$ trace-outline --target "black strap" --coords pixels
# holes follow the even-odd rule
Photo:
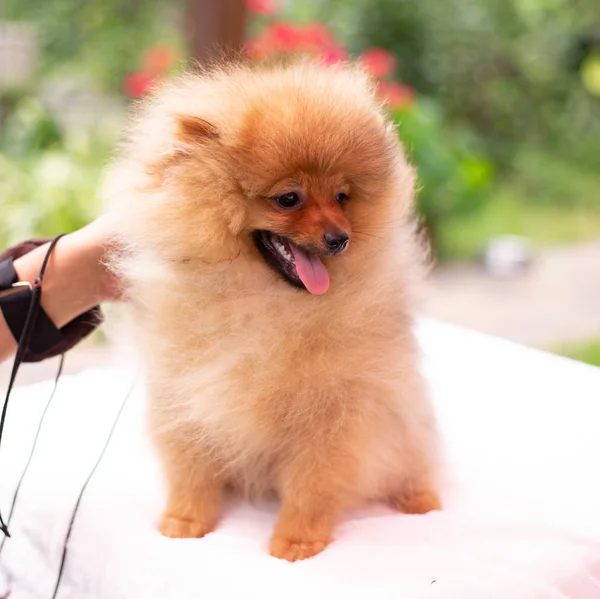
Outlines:
[[[34,299],[33,296],[36,292],[34,287],[25,286],[6,295],[0,299],[0,307],[8,327],[17,344],[23,335],[29,307]],[[49,318],[41,306],[39,306],[32,325],[33,331],[27,348],[27,352],[34,355],[44,354],[59,344],[63,338],[60,331]],[[14,267],[13,257],[0,263],[0,292],[9,289],[18,281],[18,276]]]
[[[40,305],[28,347],[22,358],[22,362],[38,362],[64,354],[93,332],[103,321],[103,315],[99,306],[94,307],[69,322],[59,330],[48,317]],[[19,283],[13,261],[43,244],[48,243],[50,239],[37,239],[21,243],[0,254],[0,292],[12,288],[12,293],[0,295],[0,310],[3,314],[12,335],[18,343],[22,335],[29,306],[32,300],[32,290],[29,283]]]
[[[9,294],[0,301],[0,308],[13,337],[18,343],[24,331],[28,311],[25,307],[31,304],[34,291],[24,288]],[[31,337],[28,349],[32,354],[42,354],[54,347],[63,339],[60,331],[49,318],[40,305],[34,324],[34,333]]]
[[[2,291],[11,288],[13,284],[18,281],[18,276],[13,264],[13,258],[10,258],[1,262],[0,263],[0,291]]]
[[[6,420],[6,415],[10,397],[19,368],[27,351],[29,350],[30,342],[35,326],[36,321],[41,309],[42,283],[50,256],[57,242],[64,235],[59,235],[52,240],[44,258],[38,277],[32,283],[30,300],[23,328],[19,339],[17,348],[1,414],[0,425],[0,446],[2,440],[3,432]],[[0,530],[5,536],[9,537],[11,536],[0,512]],[[14,280],[10,285],[14,284]]]

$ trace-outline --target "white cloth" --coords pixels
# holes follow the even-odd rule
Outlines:
[[[269,557],[266,546],[276,518],[276,505],[252,506],[240,501],[226,507],[218,530],[201,540],[170,540],[161,537],[154,527],[162,506],[163,493],[156,461],[144,435],[143,392],[140,385],[130,397],[104,457],[85,492],[74,524],[58,599],[184,599],[234,597],[332,597],[480,599],[600,599],[600,370],[440,323],[424,321],[417,330],[425,354],[424,367],[433,391],[446,444],[449,469],[443,495],[445,511],[418,517],[394,513],[383,506],[357,512],[337,529],[336,541],[318,557],[292,564]],[[93,467],[133,376],[125,372],[89,371],[62,380],[49,410],[28,475],[24,481],[0,564],[11,588],[10,599],[51,599],[67,529],[78,492]],[[6,515],[51,386],[46,383],[17,390],[11,402],[0,458],[0,502]]]

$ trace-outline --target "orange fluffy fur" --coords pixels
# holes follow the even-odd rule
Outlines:
[[[111,262],[126,284],[149,387],[151,432],[164,469],[169,499],[159,529],[168,537],[201,537],[215,528],[226,488],[252,497],[275,491],[281,500],[281,512],[269,547],[272,555],[294,561],[312,556],[325,549],[344,510],[377,499],[415,514],[438,508],[438,441],[434,416],[419,367],[410,311],[412,280],[423,254],[415,236],[412,215],[414,177],[395,132],[375,98],[370,80],[353,66],[327,67],[304,61],[296,65],[254,68],[232,65],[188,75],[161,88],[151,100],[142,105],[110,177],[106,195],[119,224],[122,250]],[[250,239],[254,230],[270,230],[313,248],[321,239],[326,222],[346,229],[350,235],[349,249],[341,255],[321,258],[331,276],[330,290],[320,297],[290,286],[267,265]],[[289,213],[277,207],[272,198],[293,188],[303,194],[305,205]],[[340,189],[350,197],[341,207],[334,199]]]

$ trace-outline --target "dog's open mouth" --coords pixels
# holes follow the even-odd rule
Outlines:
[[[283,277],[288,283],[298,288],[305,289],[316,296],[326,293],[329,288],[330,278],[327,269],[317,255],[299,246],[289,239],[267,231],[255,231],[253,235],[254,242],[267,264]]]

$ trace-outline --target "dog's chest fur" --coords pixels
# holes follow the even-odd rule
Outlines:
[[[304,445],[322,442],[323,438],[359,421],[366,430],[381,427],[382,416],[386,414],[388,423],[398,415],[394,406],[389,406],[389,397],[379,398],[376,393],[357,396],[354,389],[370,378],[379,380],[368,388],[385,385],[385,377],[390,375],[390,356],[394,351],[394,333],[386,324],[389,314],[375,301],[368,313],[356,314],[350,309],[304,298],[297,292],[284,298],[274,295],[205,297],[194,303],[179,304],[177,318],[169,311],[169,328],[163,332],[157,352],[150,356],[151,376],[161,378],[159,385],[168,391],[154,400],[154,406],[169,415],[162,425],[182,429],[200,445],[207,447],[236,478],[243,472],[244,487],[251,487],[257,479],[270,486],[283,459],[302,450]],[[373,449],[377,453],[387,453],[387,448]]]

